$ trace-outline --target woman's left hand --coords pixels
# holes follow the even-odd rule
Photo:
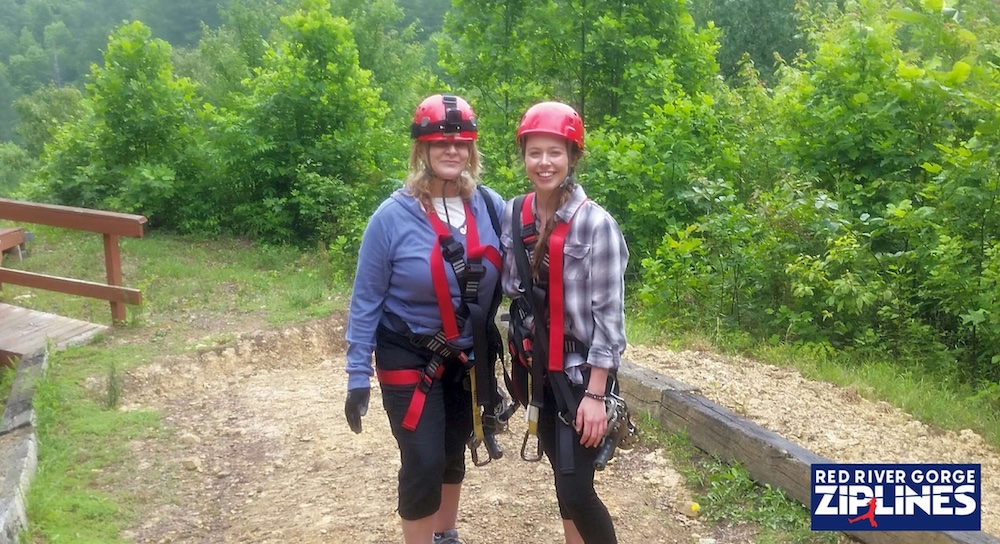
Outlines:
[[[607,415],[605,402],[588,397],[584,397],[578,406],[575,423],[575,429],[581,436],[580,443],[586,447],[595,447],[599,446],[606,433],[607,427]]]

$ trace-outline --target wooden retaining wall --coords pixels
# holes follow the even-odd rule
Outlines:
[[[618,375],[622,392],[632,412],[648,412],[666,429],[672,431],[685,430],[691,443],[702,450],[718,456],[728,462],[739,461],[756,482],[783,489],[787,495],[805,505],[810,505],[810,464],[833,462],[797,445],[718,404],[713,403],[698,393],[696,388],[624,360]],[[847,533],[850,537],[867,544],[1000,544],[1000,539],[986,532],[916,532],[853,531]]]

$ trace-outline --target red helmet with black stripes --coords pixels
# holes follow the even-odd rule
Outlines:
[[[422,141],[430,141],[447,140],[467,142],[475,141],[478,136],[477,121],[474,112],[469,104],[461,97],[450,94],[436,94],[424,99],[417,107],[411,127],[411,138]]]

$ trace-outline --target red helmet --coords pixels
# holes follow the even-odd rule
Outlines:
[[[471,107],[463,98],[449,94],[436,94],[424,99],[416,109],[411,127],[411,137],[416,140],[427,141],[448,140],[470,142],[477,139],[477,123],[475,115]]]
[[[523,146],[523,137],[533,134],[548,134],[563,137],[574,143],[582,150],[584,146],[584,128],[582,119],[575,109],[563,103],[550,101],[536,104],[527,110],[520,122],[517,132],[517,143]]]

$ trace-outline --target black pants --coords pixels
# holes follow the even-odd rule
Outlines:
[[[463,481],[465,473],[465,448],[473,429],[471,395],[465,383],[466,372],[457,359],[445,361],[445,370],[441,379],[435,380],[428,394],[416,429],[412,431],[402,428],[415,386],[381,386],[382,398],[392,431],[400,450],[401,466],[398,476],[398,511],[403,520],[419,520],[434,513],[440,508],[442,483],[457,484]],[[384,370],[415,369],[422,370],[429,362],[432,356],[430,351],[413,346],[405,336],[380,326],[376,335],[375,359],[377,368]]]
[[[617,539],[609,512],[594,489],[595,470],[593,464],[600,448],[587,448],[580,444],[580,435],[570,428],[573,466],[573,474],[563,474],[559,468],[561,448],[558,434],[565,431],[566,425],[557,417],[557,404],[551,387],[546,383],[543,408],[540,412],[538,432],[541,445],[553,468],[556,492],[561,517],[565,520],[572,520],[586,544],[617,544]],[[576,385],[573,389],[577,404],[582,399],[584,388]]]

